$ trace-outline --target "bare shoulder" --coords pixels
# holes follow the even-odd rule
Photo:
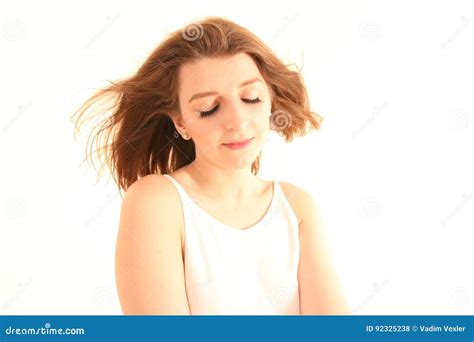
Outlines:
[[[175,190],[171,180],[162,175],[154,174],[150,174],[134,182],[127,190],[123,199],[124,205],[143,205],[159,203],[161,205],[167,206],[167,209],[179,209],[179,196]],[[175,213],[175,210],[171,211]]]
[[[163,175],[155,174],[150,174],[143,177],[136,181],[127,189],[126,193],[129,197],[138,195],[147,196],[162,196],[169,195],[172,191],[172,185],[169,179]]]
[[[115,259],[115,271],[117,288],[122,309],[125,314],[189,314],[189,309],[186,297],[182,238],[179,230],[182,220],[180,209],[176,204],[179,199],[173,189],[173,185],[170,180],[160,175],[149,175],[135,182],[127,189],[123,201],[120,216],[120,224],[117,237]]]
[[[303,220],[307,221],[318,212],[316,202],[311,194],[307,191],[291,183],[287,182],[279,181],[279,183],[287,199],[295,213],[298,219],[298,222],[300,225]]]
[[[300,315],[333,315],[350,314],[338,276],[332,259],[328,242],[326,227],[318,206],[317,201],[308,191],[289,183],[281,182],[283,192],[288,193],[289,200],[298,212],[300,216],[299,221],[299,231],[300,253],[297,276],[299,285]]]
[[[133,213],[140,215],[142,217],[149,216],[151,220],[155,217],[159,217],[161,222],[166,214],[166,219],[170,222],[175,222],[168,227],[175,227],[179,229],[182,246],[184,245],[183,232],[184,231],[180,206],[180,198],[170,179],[162,175],[156,174],[151,174],[141,178],[132,184],[127,190],[123,200],[121,214],[121,223],[126,223],[125,221],[132,217],[137,217]],[[149,222],[150,230],[154,226],[153,222]]]

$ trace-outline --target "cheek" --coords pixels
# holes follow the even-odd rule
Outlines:
[[[270,124],[270,109],[267,111],[265,111],[261,113],[256,121],[257,127],[258,125],[259,130],[269,130]]]
[[[267,139],[268,136],[270,132],[270,126],[269,115],[264,115],[255,121],[255,133],[258,139],[258,143],[257,143],[256,147],[261,148]]]
[[[206,122],[202,121],[203,122],[198,122],[193,126],[192,135],[194,139],[195,143],[201,144],[204,146],[210,146],[217,141],[219,141],[220,136],[219,135],[219,128],[214,125],[214,124],[210,122]]]

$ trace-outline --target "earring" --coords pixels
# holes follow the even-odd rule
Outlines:
[[[180,132],[181,135],[184,140],[187,140],[189,137],[186,133],[182,132],[183,133]],[[184,126],[183,129],[185,128]]]

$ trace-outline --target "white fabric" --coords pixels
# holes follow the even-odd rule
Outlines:
[[[202,209],[197,202],[190,197],[178,181],[169,175],[165,175],[173,182],[180,196],[183,210],[185,230],[185,285],[191,315],[300,315],[297,273],[299,258],[298,221],[277,180],[273,182],[273,196],[271,204],[263,218],[250,228],[243,230],[231,227],[217,220]]]

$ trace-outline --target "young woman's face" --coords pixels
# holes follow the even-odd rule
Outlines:
[[[229,57],[209,58],[203,58],[193,63],[188,63],[181,66],[179,74],[179,95],[180,109],[186,134],[190,136],[196,146],[196,158],[203,158],[207,161],[220,167],[237,169],[249,167],[256,158],[261,150],[268,134],[270,126],[271,99],[269,90],[255,63],[247,54],[241,53]],[[246,147],[239,149],[228,148],[223,144],[253,138]]]

